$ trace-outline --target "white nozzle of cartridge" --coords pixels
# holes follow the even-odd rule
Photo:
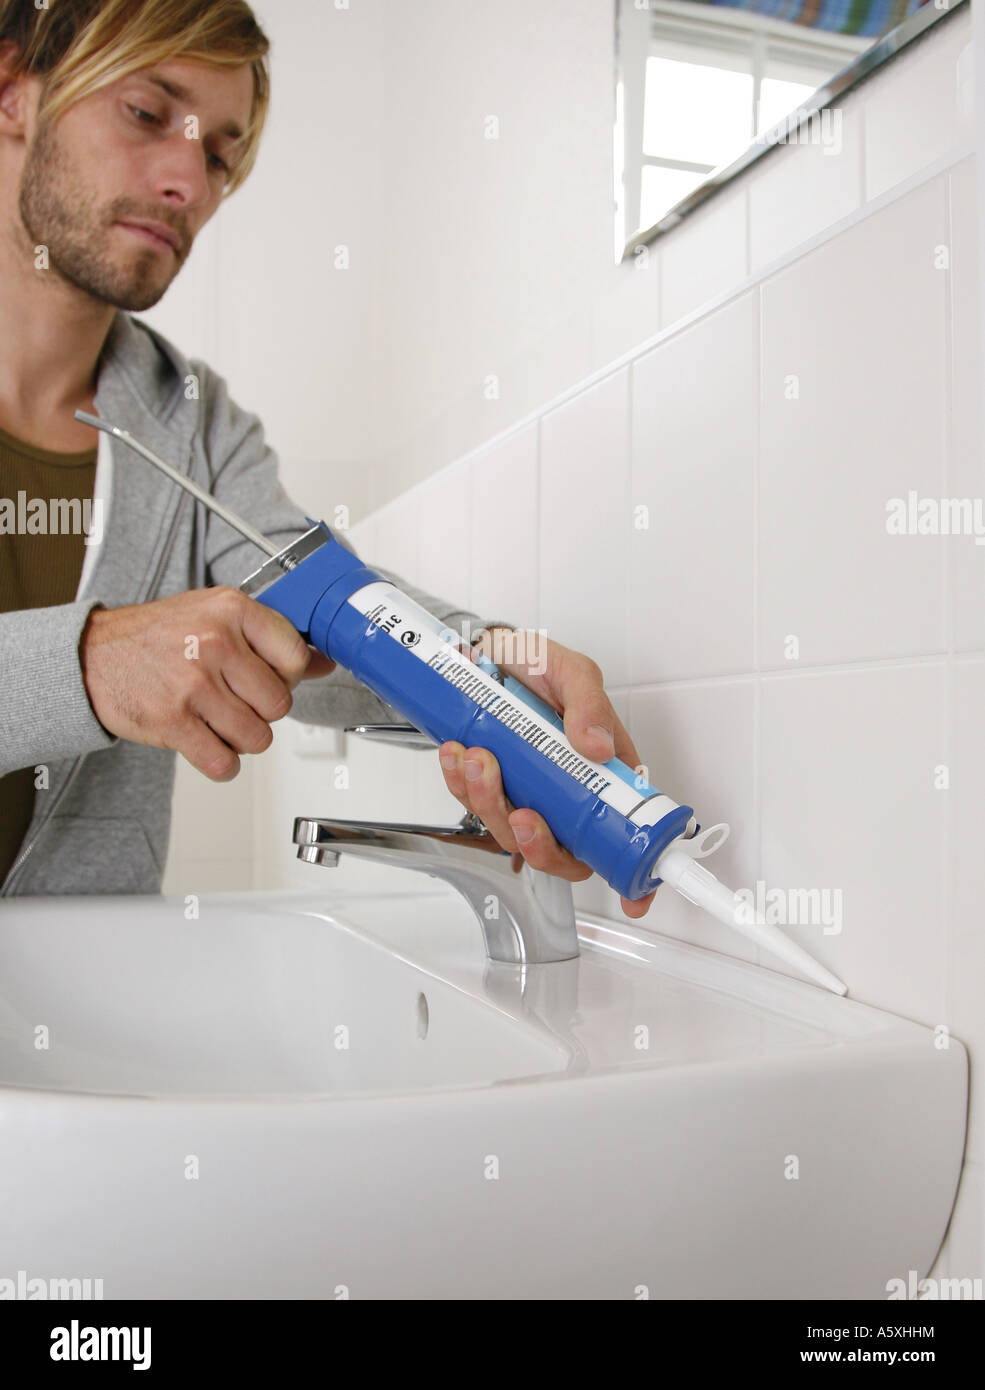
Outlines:
[[[696,860],[722,845],[730,827],[721,823],[709,828],[692,841],[677,839],[666,848],[653,865],[652,876],[662,879],[688,900],[706,911],[720,922],[732,927],[769,952],[796,968],[813,980],[840,995],[847,994],[847,986],[783,933],[777,926],[766,922],[762,915],[736,899],[736,895]],[[716,831],[720,833],[712,846],[707,846]]]

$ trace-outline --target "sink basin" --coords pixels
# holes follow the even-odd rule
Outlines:
[[[101,1278],[104,1298],[886,1298],[888,1280],[929,1273],[946,1229],[962,1166],[968,1059],[959,1041],[940,1051],[929,1029],[756,966],[638,929],[582,917],[578,959],[526,968],[488,961],[472,912],[454,890],[406,872],[380,870],[380,888],[203,895],[191,921],[181,897],[12,898],[0,914],[0,1226],[1,1276]]]
[[[306,900],[286,910],[283,899],[246,894],[203,899],[200,919],[185,920],[183,899],[90,897],[67,909],[56,899],[31,899],[0,920],[0,1085],[122,1096],[283,1099],[412,1093],[433,1088],[483,1084],[565,1068],[568,1056],[563,1044],[435,976],[326,914],[320,900]],[[404,917],[404,899],[383,895],[376,906],[386,920]],[[36,1049],[33,1027],[42,1020],[51,1034],[50,1048]]]

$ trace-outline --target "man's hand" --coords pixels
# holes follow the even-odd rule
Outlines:
[[[577,752],[603,763],[616,756],[635,769],[642,763],[629,735],[604,692],[602,671],[592,659],[550,640],[538,644],[538,661],[511,662],[508,657],[517,650],[516,634],[507,629],[492,629],[482,637],[480,647],[505,673],[516,678],[563,715],[565,735]],[[448,790],[484,823],[498,844],[507,851],[518,853],[534,868],[577,883],[591,876],[592,869],[559,845],[543,817],[531,808],[514,808],[505,796],[498,761],[490,751],[477,747],[466,749],[458,741],[445,741],[438,750]],[[628,917],[641,918],[648,911],[657,890],[636,902],[620,897],[621,908]],[[534,675],[529,668],[535,664],[543,672]]]
[[[92,609],[80,642],[80,660],[84,683],[94,712],[107,732],[140,744],[175,749],[208,778],[219,783],[233,779],[240,771],[239,753],[258,754],[272,743],[271,723],[288,714],[293,702],[291,692],[300,680],[329,674],[336,664],[307,645],[287,619],[231,587],[218,586],[115,609]]]

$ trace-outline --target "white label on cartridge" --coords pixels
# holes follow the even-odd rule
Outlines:
[[[653,824],[678,804],[664,796],[645,798],[629,783],[610,773],[604,766],[576,752],[561,732],[539,713],[514,696],[459,650],[463,637],[389,583],[379,582],[358,589],[347,600],[378,629],[384,632],[451,683],[476,704],[496,718],[594,794],[638,824]]]

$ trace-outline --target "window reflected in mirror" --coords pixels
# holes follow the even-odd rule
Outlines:
[[[870,69],[863,59],[878,52],[888,34],[900,33],[907,20],[915,33],[959,0],[616,0],[616,260],[622,259],[630,238],[652,229],[709,182],[719,187],[724,173],[777,142],[778,134],[818,111],[816,97],[843,76],[842,90]],[[835,124],[829,119],[811,127],[810,138],[823,139],[826,126],[833,137]]]

